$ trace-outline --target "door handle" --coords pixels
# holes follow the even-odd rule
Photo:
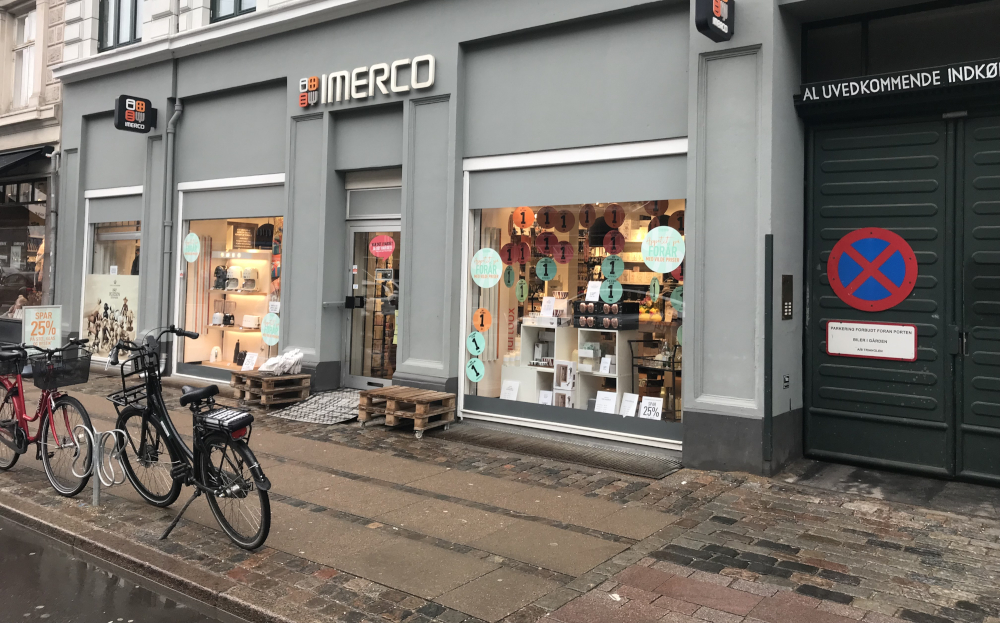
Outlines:
[[[344,307],[348,309],[361,308],[365,308],[365,297],[359,296],[347,296],[344,303]]]

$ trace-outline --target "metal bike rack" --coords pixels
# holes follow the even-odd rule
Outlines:
[[[125,483],[126,478],[121,459],[121,453],[117,448],[124,448],[126,439],[124,430],[116,429],[98,433],[81,424],[75,427],[74,431],[79,435],[81,430],[88,437],[93,452],[93,456],[90,464],[82,473],[77,473],[77,462],[83,454],[78,451],[71,468],[74,475],[78,478],[93,477],[93,488],[92,505],[96,507],[100,505],[100,486],[110,487]],[[109,450],[105,447],[109,440],[113,440],[113,445]],[[114,466],[118,463],[118,469]],[[118,475],[120,470],[120,480]]]

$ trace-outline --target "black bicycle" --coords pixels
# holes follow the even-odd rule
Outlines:
[[[116,428],[125,433],[119,438],[118,448],[126,476],[139,494],[149,503],[159,507],[166,507],[176,502],[183,484],[193,486],[196,490],[160,539],[166,538],[194,499],[204,493],[213,514],[225,533],[240,547],[250,550],[260,547],[268,536],[271,521],[268,491],[271,486],[248,444],[252,430],[253,415],[246,411],[217,406],[213,397],[220,391],[216,385],[196,389],[184,385],[180,403],[193,413],[193,450],[187,446],[172,422],[162,395],[159,361],[156,345],[165,333],[196,340],[200,334],[179,329],[172,325],[159,333],[155,340],[142,344],[121,340],[113,349],[109,364],[121,367],[122,390],[109,396],[119,414]],[[125,361],[119,361],[119,351],[129,354]]]

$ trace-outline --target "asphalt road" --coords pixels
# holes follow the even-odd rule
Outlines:
[[[46,538],[0,518],[0,620],[6,623],[43,621],[47,623],[218,623],[189,608],[96,567],[76,559],[49,545]]]

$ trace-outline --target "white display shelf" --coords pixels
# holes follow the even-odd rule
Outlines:
[[[224,251],[212,251],[212,259],[233,260],[270,260],[272,254],[272,250],[244,249]]]
[[[210,288],[210,292],[217,292],[225,294],[233,294],[247,296],[267,296],[267,293],[257,290],[234,290],[224,289]]]
[[[208,325],[208,328],[220,330],[224,332],[254,333],[260,333],[260,329],[247,329],[237,326],[215,325]]]

